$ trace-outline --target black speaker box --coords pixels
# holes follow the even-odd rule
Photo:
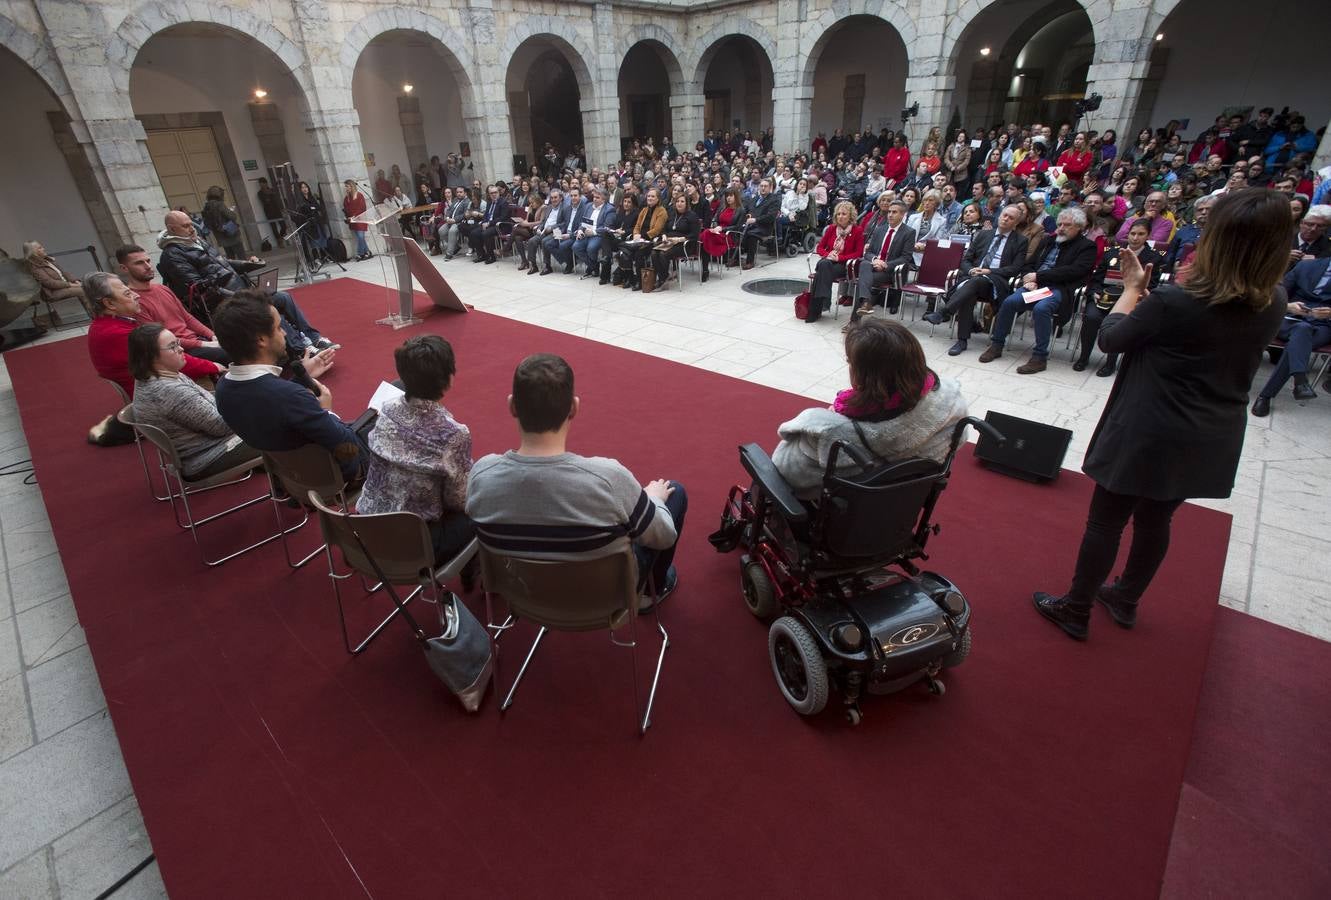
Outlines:
[[[1058,476],[1072,436],[1069,430],[1001,413],[989,411],[984,419],[1007,439],[1002,446],[981,432],[974,455],[987,467],[1004,474],[1034,482],[1050,481]]]

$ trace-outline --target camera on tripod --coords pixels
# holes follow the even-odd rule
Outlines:
[[[1103,98],[1099,93],[1092,93],[1090,96],[1076,101],[1074,107],[1075,116],[1079,119],[1088,113],[1096,111],[1100,108]]]
[[[920,105],[917,100],[911,107],[903,109],[901,112],[901,119],[903,128],[912,117],[918,116],[920,109]]]

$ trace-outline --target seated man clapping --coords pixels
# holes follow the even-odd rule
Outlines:
[[[450,344],[439,335],[423,335],[408,339],[394,353],[394,362],[406,395],[385,403],[367,441],[371,455],[368,471],[356,511],[367,514],[407,511],[420,515],[430,530],[437,565],[457,554],[472,538],[473,528],[465,513],[468,475],[472,467],[470,431],[455,419],[442,403],[457,368]]]

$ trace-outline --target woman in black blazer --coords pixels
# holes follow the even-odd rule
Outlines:
[[[1085,640],[1092,601],[1099,601],[1121,627],[1133,627],[1139,601],[1167,553],[1171,515],[1186,498],[1227,498],[1232,491],[1246,428],[1248,394],[1264,349],[1277,333],[1287,306],[1279,285],[1288,256],[1287,239],[1292,219],[1287,197],[1261,188],[1227,193],[1212,206],[1186,287],[1166,283],[1142,299],[1150,274],[1131,253],[1120,256],[1124,290],[1100,328],[1099,347],[1107,353],[1124,353],[1124,360],[1087,451],[1083,469],[1096,483],[1072,584],[1064,596],[1034,593],[1035,609],[1074,639]],[[1114,584],[1105,584],[1117,556],[1122,530],[1130,518],[1133,522],[1132,548],[1122,574]]]
[[[661,235],[666,246],[652,250],[652,261],[656,271],[656,283],[658,287],[668,281],[671,261],[683,257],[691,244],[693,253],[701,256],[698,243],[700,231],[700,223],[697,214],[690,208],[687,196],[682,193],[676,195],[668,212],[665,228]],[[704,276],[707,271],[705,257],[702,263]]]

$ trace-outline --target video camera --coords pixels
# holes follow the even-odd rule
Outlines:
[[[917,100],[911,107],[903,109],[901,112],[901,117],[903,128],[909,119],[918,115],[920,111],[920,105]]]
[[[1075,102],[1074,108],[1075,116],[1079,119],[1088,113],[1099,109],[1103,99],[1102,95],[1098,93],[1093,93],[1088,97],[1084,98]]]

